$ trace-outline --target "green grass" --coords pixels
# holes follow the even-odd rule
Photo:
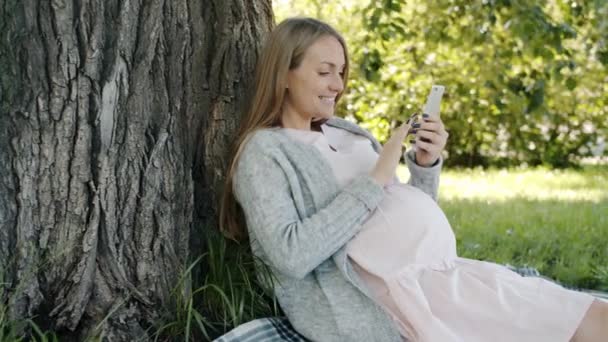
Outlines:
[[[516,169],[508,170],[444,170],[441,177],[440,196],[440,205],[448,217],[457,237],[459,256],[519,266],[533,266],[543,274],[570,286],[607,291],[608,287],[608,166],[589,166],[579,170]],[[400,168],[400,179],[407,179],[407,171]]]
[[[520,266],[531,266],[540,270],[542,274],[568,285],[591,289],[608,291],[608,166],[595,166],[577,170],[518,169],[506,170],[444,170],[441,177],[440,202],[457,236],[459,254],[464,257]],[[256,318],[281,314],[278,304],[265,294],[254,275],[254,260],[245,244],[239,245],[224,239],[215,232],[207,237],[207,251],[183,268],[181,280],[175,286],[171,304],[165,307],[157,323],[147,331],[154,341],[195,341],[212,339],[240,324]],[[0,306],[0,341],[13,340],[55,341],[56,337],[53,332],[42,332],[32,320],[15,321],[8,318],[5,306]],[[408,179],[407,170],[400,168],[400,179]],[[194,276],[192,270],[200,268],[202,276]],[[271,277],[267,270],[262,269],[266,277]],[[28,338],[23,337],[23,331],[28,331]]]
[[[149,330],[156,341],[194,341],[211,340],[241,324],[257,318],[281,315],[280,309],[275,299],[270,297],[260,284],[256,276],[256,270],[268,285],[273,281],[270,271],[262,264],[255,265],[255,260],[249,251],[248,243],[237,244],[224,238],[216,230],[207,233],[207,251],[190,264],[182,273],[181,279],[175,288],[172,295],[173,306],[166,308],[161,319]],[[192,271],[201,266],[202,273],[201,277],[194,276]],[[192,291],[185,285],[191,282]]]
[[[46,342],[54,342],[59,341],[56,335],[52,332],[43,332],[41,328],[31,319],[15,320],[10,318],[8,314],[8,308],[2,303],[0,303],[0,342],[19,342],[23,341]]]

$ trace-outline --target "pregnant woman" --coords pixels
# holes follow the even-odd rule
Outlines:
[[[227,179],[221,213],[221,229],[232,238],[248,237],[254,255],[271,269],[274,276],[272,290],[295,329],[313,341],[605,341],[608,337],[608,305],[586,294],[568,290],[540,278],[524,278],[499,265],[457,257],[454,234],[447,219],[435,201],[441,164],[440,154],[446,143],[447,133],[440,119],[423,115],[420,121],[411,119],[397,128],[383,147],[365,130],[353,123],[333,116],[336,105],[343,92],[349,69],[347,49],[343,38],[327,24],[308,18],[292,18],[279,24],[267,39],[258,62],[254,95],[238,135]],[[404,154],[411,175],[408,185],[400,183],[394,174],[402,152],[402,144],[408,134],[415,135],[416,150]]]

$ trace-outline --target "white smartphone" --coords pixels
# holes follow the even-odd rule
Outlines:
[[[433,85],[427,98],[426,103],[423,108],[423,114],[427,114],[435,117],[439,117],[441,99],[445,89],[445,87],[441,85]]]

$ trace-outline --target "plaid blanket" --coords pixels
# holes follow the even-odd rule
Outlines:
[[[270,317],[266,318],[260,318],[238,326],[224,335],[212,342],[308,342],[305,338],[296,331],[285,317]],[[510,265],[505,266],[523,276],[530,277],[543,277],[536,269],[529,267],[516,268]],[[576,290],[587,292],[596,297],[608,301],[608,293],[595,291],[588,291],[580,289],[573,289]]]
[[[308,341],[303,336],[296,332],[289,322],[287,318],[283,317],[271,317],[267,318],[260,318],[238,326],[226,334],[213,341],[216,342],[299,342],[304,342]]]

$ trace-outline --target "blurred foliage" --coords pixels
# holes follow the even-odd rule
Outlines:
[[[312,16],[333,24],[347,39],[353,64],[348,93],[341,104],[340,112],[367,127],[381,140],[385,139],[393,126],[421,108],[432,84],[446,85],[441,117],[450,133],[446,154],[448,165],[473,166],[541,165],[563,167],[575,165],[581,157],[608,155],[606,148],[608,133],[608,1],[520,0],[485,0],[481,1],[437,0],[426,2],[398,0],[356,0],[327,4],[317,0],[276,0],[274,7],[277,20],[296,15]]]

